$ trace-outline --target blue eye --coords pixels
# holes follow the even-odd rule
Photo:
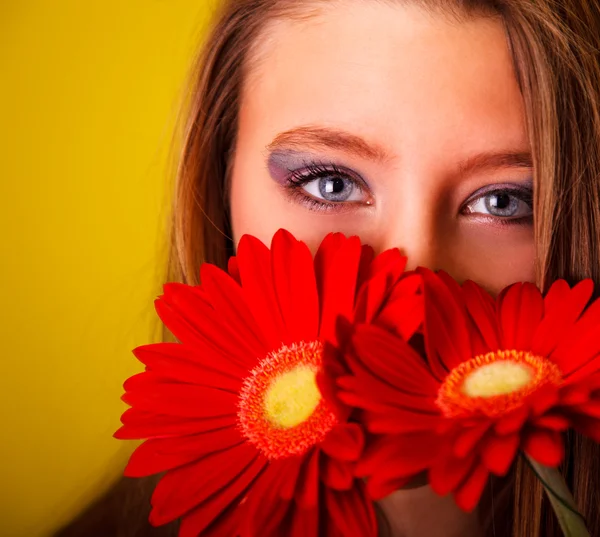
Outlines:
[[[463,206],[463,213],[470,215],[483,215],[505,219],[524,219],[533,216],[532,199],[532,192],[531,188],[515,187],[511,188],[497,188],[482,193],[475,197],[473,197]]]
[[[360,201],[364,196],[354,181],[349,178],[332,175],[330,176],[316,178],[309,181],[303,185],[303,189],[308,193],[317,198],[323,199],[331,202]]]
[[[345,202],[370,204],[370,197],[367,187],[361,179],[353,177],[350,173],[345,171],[334,165],[324,166],[317,164],[309,164],[304,169],[293,171],[288,179],[291,189],[300,190],[308,194],[307,198],[312,202],[328,206]]]

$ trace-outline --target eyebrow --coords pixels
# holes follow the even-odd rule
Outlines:
[[[531,152],[527,151],[512,150],[506,151],[493,151],[480,153],[472,156],[459,163],[458,169],[461,176],[464,176],[491,169],[506,168],[533,168],[533,160]]]
[[[383,146],[367,141],[360,137],[345,131],[322,126],[301,126],[279,133],[267,147],[270,152],[279,149],[301,149],[311,148],[317,150],[339,150],[363,159],[384,162],[391,159],[391,155]]]
[[[308,125],[293,128],[278,134],[271,143],[267,145],[267,150],[271,152],[282,149],[303,150],[310,148],[317,150],[338,150],[366,160],[385,162],[392,159],[391,153],[383,146],[372,142],[368,142],[361,137],[339,129],[321,126]],[[491,169],[504,168],[533,168],[532,152],[519,150],[505,150],[483,152],[469,157],[458,164],[459,175],[464,176]]]

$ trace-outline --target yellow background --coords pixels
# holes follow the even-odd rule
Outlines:
[[[1,313],[0,424],[0,536],[5,537],[45,536],[72,516],[112,481],[121,471],[132,446],[111,438],[125,405],[119,400],[125,378],[141,369],[130,350],[153,339],[159,326],[153,307],[163,273],[164,235],[171,182],[167,160],[177,107],[186,72],[212,8],[209,0],[136,0],[70,1],[0,0],[0,144],[1,218],[0,301]]]

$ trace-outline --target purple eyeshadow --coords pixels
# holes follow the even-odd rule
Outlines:
[[[273,152],[268,156],[267,166],[271,177],[280,184],[285,184],[291,172],[306,166],[312,161],[311,156],[307,153],[290,150],[278,150]]]

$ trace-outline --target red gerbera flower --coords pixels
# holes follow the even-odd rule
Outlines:
[[[409,344],[385,330],[372,326],[358,326],[346,359],[352,375],[338,379],[341,400],[364,410],[364,421],[368,430],[377,434],[359,465],[358,475],[370,476],[368,491],[375,498],[383,497],[427,469],[431,487],[441,495],[452,493],[461,508],[469,512],[477,505],[490,474],[506,475],[519,449],[543,466],[556,467],[562,461],[564,453],[562,433],[571,427],[600,442],[600,300],[586,308],[593,291],[593,283],[588,279],[571,288],[565,281],[556,281],[544,298],[534,285],[526,283],[509,286],[495,301],[472,281],[460,286],[445,274],[421,270],[424,279],[425,313],[424,331],[427,360]]]
[[[349,415],[326,401],[317,387],[316,375],[321,367],[323,342],[334,341],[337,318],[352,321],[360,306],[360,318],[367,318],[367,312],[402,276],[406,260],[395,250],[376,256],[356,238],[333,234],[326,236],[313,260],[308,247],[281,229],[273,238],[271,250],[250,235],[241,238],[237,256],[230,261],[229,274],[207,263],[201,267],[201,286],[167,284],[156,304],[157,314],[181,343],[160,343],[138,347],[134,353],[147,369],[126,381],[124,401],[133,407],[122,415],[123,426],[115,437],[149,439],[135,450],[124,473],[135,478],[166,471],[153,493],[150,522],[157,526],[181,517],[180,537],[213,536],[376,536],[374,510],[353,470],[365,443],[360,426],[347,420]]]

